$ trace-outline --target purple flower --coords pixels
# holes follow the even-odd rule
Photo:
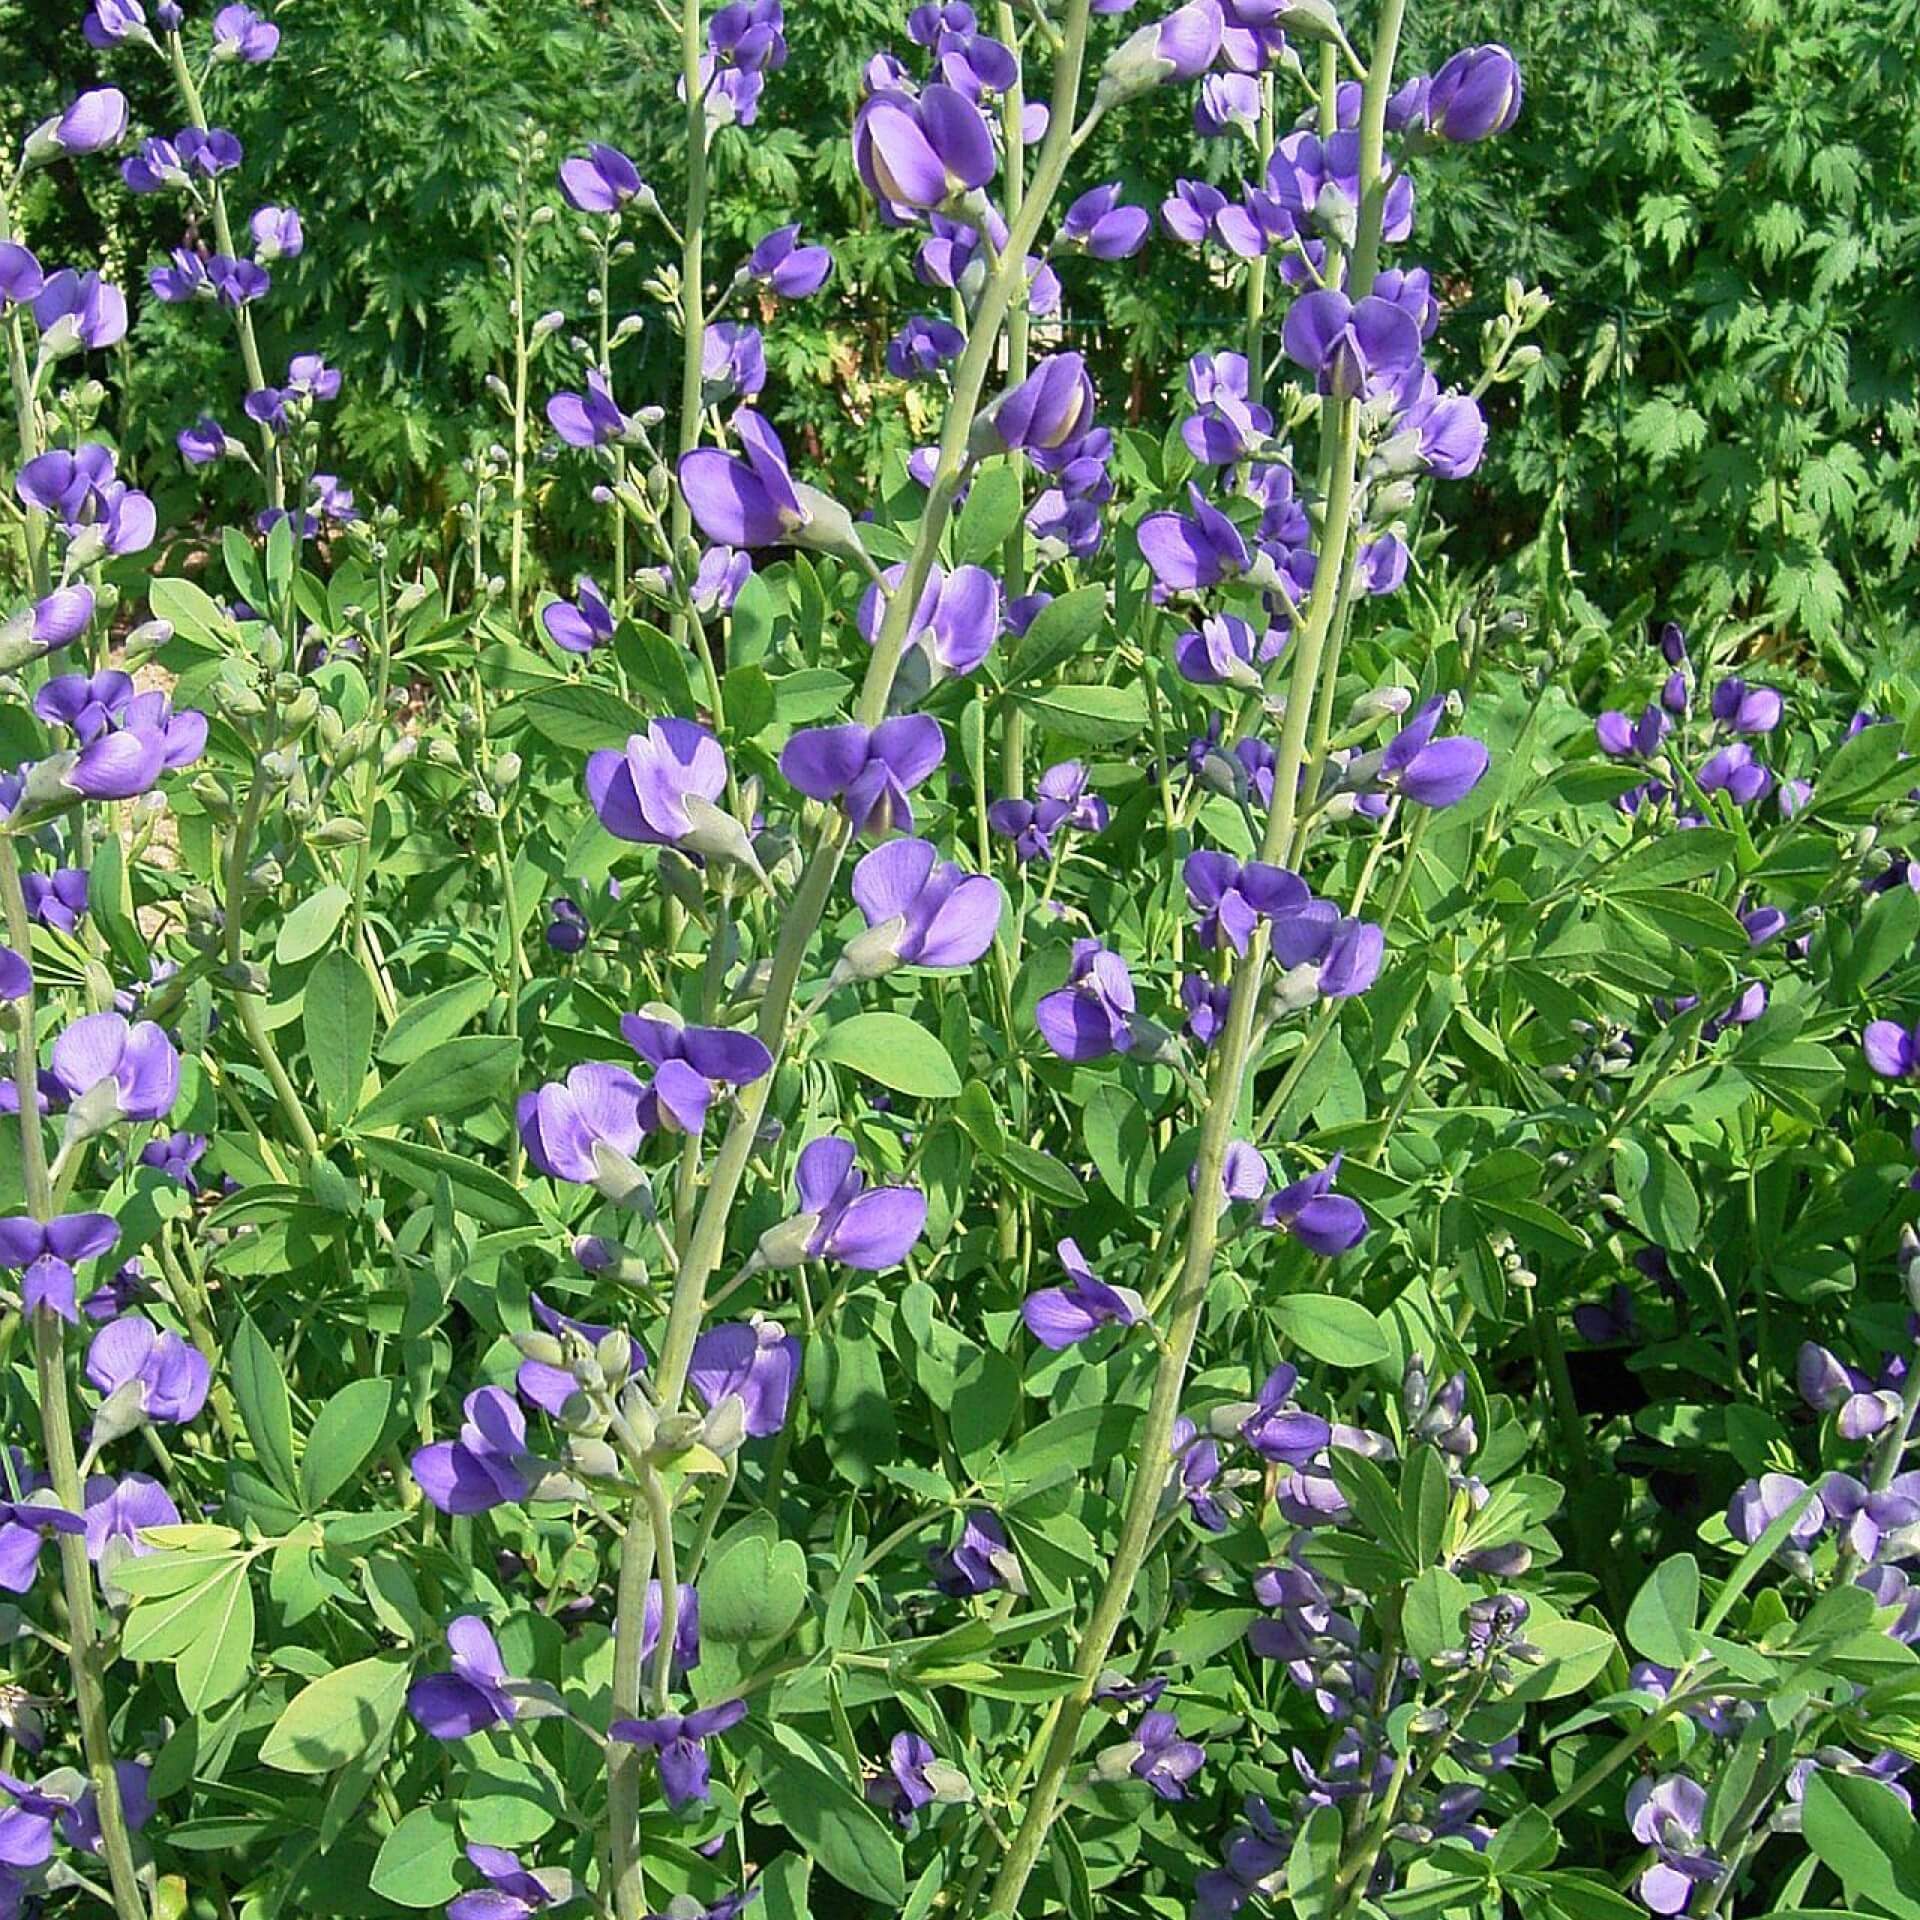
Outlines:
[[[304,232],[300,216],[294,208],[270,205],[256,210],[249,222],[257,260],[263,264],[299,257],[304,250]]]
[[[463,1405],[464,1419],[458,1440],[426,1444],[412,1455],[411,1469],[428,1500],[442,1513],[471,1515],[526,1498],[533,1484],[524,1418],[511,1395],[500,1388],[484,1387],[468,1395]]]
[[[1649,758],[1656,752],[1670,729],[1670,720],[1660,707],[1648,704],[1637,722],[1630,721],[1625,714],[1616,710],[1607,710],[1600,714],[1595,724],[1596,741],[1603,752],[1614,758]]]
[[[1071,760],[1046,769],[1036,784],[1034,801],[1006,799],[993,803],[988,812],[989,828],[997,835],[1014,841],[1016,857],[1023,863],[1048,855],[1055,832],[1067,829],[1096,833],[1105,828],[1111,813],[1105,800],[1088,792],[1088,771],[1082,763]]]
[[[1694,1897],[1712,1887],[1721,1875],[1721,1864],[1701,1843],[1708,1803],[1707,1791],[1684,1774],[1669,1774],[1657,1780],[1643,1776],[1628,1792],[1626,1807],[1631,1833],[1642,1844],[1655,1849],[1660,1857],[1641,1874],[1637,1887],[1641,1898],[1653,1914],[1670,1915],[1685,1913]]]
[[[1263,1209],[1262,1224],[1289,1233],[1310,1251],[1325,1257],[1334,1257],[1356,1246],[1366,1233],[1366,1217],[1356,1201],[1331,1191],[1342,1157],[1337,1153],[1324,1169],[1278,1190]]]
[[[1805,1483],[1794,1476],[1775,1472],[1747,1481],[1735,1493],[1725,1515],[1731,1536],[1743,1545],[1752,1545],[1774,1521],[1792,1509],[1809,1491]],[[1817,1494],[1797,1517],[1788,1535],[1788,1545],[1803,1549],[1812,1545],[1825,1526],[1826,1512]]]
[[[886,351],[886,367],[894,377],[904,380],[933,375],[944,365],[958,358],[965,345],[965,336],[957,326],[931,316],[914,315],[889,342]]]
[[[254,262],[237,260],[217,253],[209,257],[205,264],[207,283],[220,303],[232,309],[244,307],[264,297],[271,289],[271,276],[265,268]]]
[[[83,23],[83,34],[90,45],[102,49],[115,45],[132,36],[151,44],[151,36],[140,0],[91,0],[90,9]]]
[[[917,97],[893,88],[873,94],[860,106],[853,129],[854,162],[862,182],[880,203],[883,217],[896,224],[910,224],[916,212],[936,209],[969,190],[984,187],[997,172],[997,157],[989,128],[979,109],[952,85],[933,84]]]
[[[1035,1009],[1036,1025],[1052,1052],[1077,1065],[1129,1050],[1133,1042],[1134,988],[1126,963],[1118,954],[1087,938],[1075,942],[1066,985],[1040,998]]]
[[[175,444],[189,466],[203,466],[216,463],[237,449],[223,426],[211,416],[204,415],[192,426],[181,430]]]
[[[588,368],[585,391],[561,391],[548,402],[547,415],[552,428],[566,444],[579,448],[602,446],[625,440],[633,432],[632,423],[614,400],[608,376],[598,368]]]
[[[177,135],[173,145],[182,166],[188,174],[211,180],[237,170],[244,160],[244,151],[237,137],[228,129],[187,127]]]
[[[602,1174],[602,1148],[629,1161],[637,1152],[646,1131],[640,1115],[647,1089],[634,1074],[612,1063],[588,1062],[573,1066],[564,1082],[549,1083],[519,1098],[515,1122],[530,1162],[548,1177],[584,1184],[593,1184]]]
[[[1205,1748],[1181,1736],[1176,1717],[1171,1711],[1159,1710],[1144,1715],[1135,1734],[1139,1750],[1128,1771],[1146,1782],[1161,1799],[1173,1801],[1186,1798],[1187,1783],[1206,1762]]]
[[[1094,425],[1095,395],[1081,355],[1063,352],[1041,361],[1021,384],[1003,394],[983,413],[974,431],[977,452],[1026,451],[1037,456],[1074,446]]]
[[[189,173],[176,141],[151,136],[121,162],[122,178],[129,191],[136,195],[148,195],[189,185]]]
[[[710,1411],[732,1396],[741,1402],[747,1437],[760,1438],[776,1435],[784,1426],[801,1362],[801,1342],[769,1319],[712,1326],[700,1335],[694,1346],[688,1372],[689,1383]]]
[[[0,1773],[0,1787],[15,1804],[0,1815],[0,1868],[20,1870],[42,1867],[51,1859],[55,1826],[70,1845],[83,1852],[97,1855],[102,1845],[95,1787],[67,1769],[38,1788],[7,1773]],[[148,1786],[148,1768],[135,1761],[114,1762],[124,1818],[130,1828],[137,1830],[151,1819],[153,1808]],[[59,1782],[59,1791],[45,1790]]]
[[[1265,1461],[1295,1467],[1306,1466],[1332,1442],[1332,1427],[1323,1418],[1294,1406],[1293,1395],[1298,1382],[1298,1369],[1284,1363],[1274,1368],[1260,1388],[1255,1410],[1241,1423],[1239,1431],[1246,1444]]]
[[[744,1719],[748,1710],[745,1700],[735,1699],[683,1716],[616,1720],[608,1729],[610,1739],[652,1750],[658,1757],[661,1786],[670,1808],[676,1811],[710,1797],[710,1762],[705,1745],[707,1738],[726,1731]]]
[[[1426,93],[1425,116],[1428,130],[1439,138],[1458,143],[1475,142],[1509,129],[1517,118],[1523,99],[1522,80],[1513,54],[1502,45],[1488,44],[1456,52],[1434,75]]]
[[[1764,798],[1774,787],[1775,777],[1769,769],[1754,759],[1751,748],[1743,741],[1737,741],[1710,756],[1700,767],[1697,777],[1700,788],[1706,792],[1725,791],[1737,807],[1746,807]]]
[[[1003,1587],[1017,1594],[1026,1592],[1024,1576],[998,1516],[986,1508],[969,1509],[959,1541],[950,1549],[929,1549],[928,1561],[937,1590],[951,1597],[978,1595]]]
[[[43,124],[28,138],[26,150],[28,161],[43,161],[59,155],[78,157],[92,154],[118,144],[128,130],[129,108],[125,95],[115,88],[109,87],[82,92],[61,115]]]
[[[795,1186],[801,1212],[762,1238],[760,1250],[764,1264],[786,1268],[807,1259],[829,1259],[862,1271],[881,1272],[902,1262],[924,1229],[927,1208],[924,1194],[914,1186],[868,1188],[856,1164],[853,1142],[829,1134],[810,1141],[796,1161]]]
[[[101,1212],[62,1216],[44,1224],[24,1215],[0,1219],[0,1266],[22,1272],[22,1309],[29,1314],[42,1305],[71,1324],[77,1322],[75,1267],[80,1261],[105,1255],[116,1245],[120,1229],[111,1217]]]
[[[22,875],[22,889],[29,915],[36,923],[64,933],[72,933],[87,910],[89,902],[88,873],[82,869],[60,869],[49,875],[30,873]]]
[[[1192,119],[1196,134],[1203,139],[1218,138],[1237,130],[1250,136],[1257,132],[1261,113],[1260,82],[1252,75],[1229,71],[1209,75],[1203,80],[1195,100]]]
[[[1781,694],[1769,687],[1749,687],[1742,678],[1728,677],[1714,687],[1710,701],[1712,718],[1737,733],[1764,734],[1777,728],[1784,713]]]
[[[31,306],[41,334],[41,352],[51,359],[81,348],[96,350],[115,345],[126,336],[128,319],[124,294],[94,272],[81,273],[66,268],[48,277]]]
[[[1490,756],[1481,741],[1462,736],[1436,741],[1432,738],[1446,705],[1444,696],[1434,696],[1417,708],[1386,749],[1381,764],[1381,779],[1414,803],[1437,809],[1452,806],[1471,792],[1488,770]]]
[[[937,1761],[936,1749],[919,1734],[904,1732],[895,1735],[890,1743],[887,1770],[865,1783],[865,1796],[870,1802],[886,1810],[900,1826],[911,1828],[917,1809],[932,1803],[938,1795],[925,1770]]]
[[[612,639],[615,628],[614,616],[597,584],[590,577],[582,576],[576,583],[577,601],[556,599],[540,609],[542,623],[553,642],[564,650],[581,655],[589,654],[599,645]]]
[[[644,184],[632,161],[623,153],[609,145],[590,145],[587,155],[568,158],[559,168],[559,182],[563,196],[578,211],[597,214],[613,214],[644,191]]]
[[[446,1920],[524,1920],[548,1906],[564,1903],[573,1896],[572,1878],[559,1870],[522,1868],[517,1856],[506,1849],[470,1842],[465,1847],[466,1858],[488,1883],[485,1888],[457,1895],[446,1907]]]
[[[51,1073],[76,1103],[99,1088],[110,1117],[126,1120],[162,1120],[170,1113],[179,1092],[180,1056],[163,1030],[150,1020],[131,1023],[116,1011],[103,1011],[75,1019],[54,1041],[50,1059]]]
[[[1280,656],[1288,636],[1284,630],[1274,628],[1257,637],[1248,623],[1232,613],[1205,617],[1198,628],[1181,633],[1175,644],[1175,666],[1185,680],[1202,685],[1228,684],[1250,692],[1265,684],[1259,666]]]
[[[0,945],[0,1002],[21,999],[33,990],[33,976],[30,965],[11,947]]]
[[[1122,100],[1171,80],[1191,81],[1205,72],[1220,52],[1225,23],[1217,0],[1191,0],[1161,20],[1141,27],[1109,55],[1101,77],[1100,96],[1107,102]]]
[[[87,1377],[110,1399],[125,1390],[128,1403],[148,1419],[161,1424],[180,1424],[192,1420],[204,1405],[210,1386],[210,1363],[197,1348],[172,1331],[160,1332],[142,1316],[127,1315],[103,1327],[90,1344],[86,1364]]]
[[[1249,402],[1249,370],[1245,355],[1233,352],[1201,353],[1190,359],[1187,375],[1188,390],[1198,411],[1183,422],[1181,435],[1189,451],[1205,465],[1227,466],[1245,457],[1272,432],[1272,413]]]
[[[763,338],[758,328],[739,322],[719,322],[708,326],[703,337],[702,366],[703,387],[708,404],[717,406],[734,397],[755,397],[765,386],[767,373]]]
[[[832,272],[833,258],[826,246],[800,246],[798,223],[773,230],[756,243],[742,271],[781,297],[792,299],[806,298],[818,291]]]
[[[679,1583],[672,1663],[673,1674],[680,1679],[700,1665],[700,1614],[698,1588],[692,1584]],[[657,1580],[650,1581],[643,1611],[640,1655],[643,1667],[656,1650],[663,1622],[664,1607],[661,1583]]]
[[[1216,220],[1228,204],[1225,195],[1218,189],[1204,182],[1183,179],[1175,182],[1175,193],[1164,201],[1161,208],[1162,225],[1174,238],[1189,246],[1201,246],[1214,230]]]
[[[991,876],[964,873],[958,866],[941,859],[931,842],[900,838],[866,853],[855,868],[850,891],[867,922],[873,954],[861,953],[858,964],[864,973],[880,962],[932,968],[955,968],[973,965],[992,943],[1005,906],[1001,887]]]
[[[679,463],[680,486],[691,513],[709,541],[749,549],[792,542],[812,523],[813,515],[793,484],[783,445],[769,423],[753,409],[741,407],[733,421],[745,458],[713,448],[693,448]]]
[[[691,592],[694,609],[704,618],[710,619],[732,610],[746,581],[754,573],[751,555],[722,545],[705,548],[701,554]]]
[[[937,566],[932,567],[908,625],[907,646],[919,649],[940,675],[964,675],[975,670],[986,658],[1001,630],[1002,609],[999,583],[988,571],[976,565],[963,565],[946,574]],[[856,624],[870,645],[876,641],[893,595],[899,593],[905,565],[895,565],[865,591],[857,609]]]
[[[1074,1239],[1060,1240],[1055,1251],[1070,1280],[1066,1287],[1039,1289],[1022,1300],[1021,1314],[1030,1332],[1043,1345],[1056,1352],[1071,1347],[1109,1322],[1130,1327],[1145,1317],[1144,1303],[1133,1289],[1111,1287],[1095,1276]]]
[[[68,727],[83,746],[112,729],[122,718],[136,691],[132,677],[117,669],[105,669],[91,675],[77,674],[58,676],[48,681],[35,696],[33,704],[35,713],[48,724]]]
[[[1140,549],[1161,585],[1172,592],[1204,590],[1248,571],[1250,560],[1247,544],[1235,524],[1204,498],[1197,486],[1189,485],[1192,518],[1168,510],[1145,517],[1137,530]]]
[[[706,728],[686,719],[671,717],[649,721],[646,733],[631,735],[624,750],[598,750],[589,756],[585,774],[586,792],[601,823],[616,837],[645,844],[678,846],[695,853],[738,858],[752,853],[739,828],[715,804],[726,790],[727,768],[720,744]]]
[[[1419,435],[1419,456],[1430,471],[1440,478],[1459,479],[1470,476],[1480,466],[1487,440],[1487,425],[1477,400],[1462,392],[1440,393],[1431,374],[1422,373],[1416,398],[1400,413],[1396,425],[1399,433]]]
[[[1342,400],[1360,397],[1375,380],[1389,380],[1409,373],[1419,362],[1421,343],[1419,326],[1403,308],[1372,294],[1355,303],[1335,290],[1309,292],[1292,302],[1283,325],[1282,340],[1287,357],[1317,377],[1321,391]]]
[[[621,1017],[621,1034],[655,1069],[655,1079],[640,1103],[639,1118],[644,1131],[664,1125],[689,1134],[699,1133],[718,1084],[747,1086],[771,1070],[772,1057],[758,1037],[740,1030],[686,1025],[671,1008],[652,1003],[640,1012]]]
[[[1639,1332],[1631,1294],[1625,1286],[1616,1283],[1604,1304],[1588,1303],[1577,1306],[1572,1310],[1571,1319],[1581,1338],[1595,1345],[1621,1344],[1637,1338]]]
[[[1060,222],[1058,244],[1080,249],[1099,260],[1117,260],[1132,256],[1146,243],[1151,221],[1145,208],[1120,203],[1121,186],[1116,182],[1087,190],[1071,204]]]
[[[1231,988],[1227,984],[1213,982],[1204,974],[1191,973],[1184,976],[1181,985],[1181,1000],[1188,1014],[1187,1028],[1197,1044],[1209,1049],[1224,1029],[1231,1000]]]
[[[512,1723],[518,1717],[518,1704],[503,1686],[510,1678],[498,1645],[485,1621],[470,1614],[454,1618],[445,1635],[451,1657],[449,1672],[420,1677],[409,1688],[405,1704],[413,1718],[433,1738],[444,1741],[462,1739],[497,1726]]]
[[[281,37],[279,28],[263,18],[250,5],[233,4],[224,7],[215,15],[213,26],[213,53],[216,60],[234,60],[260,65],[271,59],[278,49]]]
[[[180,1514],[163,1486],[149,1476],[134,1472],[116,1481],[109,1476],[92,1476],[85,1487],[85,1524],[88,1555],[95,1563],[110,1566],[117,1558],[140,1557],[157,1550],[139,1537],[143,1529],[180,1524]]]
[[[0,243],[0,302],[11,304],[29,302],[38,294],[44,284],[44,277],[36,257],[25,247],[15,242]]]
[[[820,801],[839,800],[855,834],[912,833],[915,820],[909,793],[938,768],[944,757],[944,737],[938,720],[924,714],[899,715],[871,728],[859,723],[795,731],[779,756],[782,775],[799,792]]]
[[[1287,869],[1261,862],[1238,863],[1222,852],[1202,850],[1189,855],[1182,871],[1191,904],[1202,913],[1197,930],[1201,945],[1212,948],[1224,937],[1236,953],[1244,953],[1259,919],[1297,915],[1312,898],[1305,883]]]
[[[36,1580],[40,1553],[55,1533],[80,1536],[86,1531],[86,1519],[60,1506],[41,1476],[27,1473],[24,1458],[15,1448],[12,1455],[16,1481],[22,1497],[16,1500],[0,1499],[0,1590],[21,1595],[31,1590]],[[0,1829],[5,1827],[5,1816],[0,1816]]]

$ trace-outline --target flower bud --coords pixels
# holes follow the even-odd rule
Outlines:
[[[335,816],[325,821],[307,837],[310,846],[331,849],[361,844],[368,838],[367,831],[361,821],[345,816]]]

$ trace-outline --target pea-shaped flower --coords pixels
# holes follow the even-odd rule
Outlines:
[[[427,1498],[441,1513],[472,1514],[526,1498],[534,1483],[524,1418],[511,1395],[502,1389],[487,1386],[468,1395],[463,1408],[465,1417],[457,1440],[427,1444],[414,1452],[410,1468]]]
[[[783,750],[779,761],[781,773],[799,792],[821,801],[839,801],[855,833],[879,835],[892,831],[911,832],[916,822],[909,793],[931,775],[944,759],[944,735],[938,721],[929,715],[909,714],[891,718],[872,728],[859,723],[796,731]]]
[[[111,1010],[83,1016],[70,1024],[54,1041],[50,1062],[53,1076],[74,1100],[77,1118],[83,1107],[94,1131],[117,1120],[153,1121],[167,1117],[179,1093],[181,1058],[165,1032],[152,1021],[129,1022],[123,1015]]]
[[[598,750],[589,756],[585,772],[586,792],[602,824],[616,837],[645,844],[673,846],[702,857],[734,860],[758,874],[758,863],[745,829],[716,804],[727,787],[727,766],[720,744],[706,728],[686,719],[670,717],[650,721],[646,733],[631,735],[624,750]]]
[[[653,1750],[657,1756],[661,1787],[670,1808],[677,1810],[710,1797],[711,1771],[705,1740],[738,1724],[748,1712],[746,1701],[737,1698],[684,1716],[616,1720],[609,1728],[609,1739]]]
[[[932,211],[994,179],[998,160],[989,128],[977,107],[954,87],[936,83],[925,88],[918,98],[891,88],[872,94],[858,110],[853,133],[855,165],[863,183],[879,202],[884,216],[897,224],[909,224],[918,212]]]
[[[75,1266],[81,1261],[109,1253],[118,1240],[118,1227],[111,1217],[102,1213],[81,1213],[43,1223],[22,1215],[0,1220],[0,1267],[22,1271],[22,1310],[29,1315],[42,1306],[71,1324],[77,1321]]]
[[[800,1373],[801,1343],[772,1320],[758,1319],[708,1328],[695,1343],[688,1371],[689,1384],[710,1411],[732,1396],[741,1402],[745,1434],[756,1439],[777,1434],[784,1425],[792,1392]]]
[[[1427,131],[1442,139],[1457,143],[1473,143],[1509,129],[1517,118],[1523,99],[1522,81],[1516,60],[1507,48],[1494,42],[1463,50],[1452,56],[1431,79],[1426,96]]]
[[[96,1444],[106,1427],[124,1431],[142,1418],[164,1424],[182,1424],[194,1418],[205,1404],[210,1385],[210,1367],[205,1355],[175,1332],[159,1330],[141,1315],[126,1315],[109,1323],[93,1338],[86,1360],[86,1375],[106,1397],[96,1429]]]
[[[941,859],[931,842],[902,838],[868,852],[855,868],[850,889],[867,923],[868,932],[850,944],[837,970],[848,979],[873,978],[897,965],[954,968],[972,965],[992,943],[1005,903],[999,884],[988,875],[966,874],[957,866]]]
[[[409,1713],[427,1733],[438,1740],[456,1740],[517,1720],[520,1704],[504,1688],[510,1677],[495,1637],[482,1618],[466,1614],[451,1621],[446,1636],[451,1659],[449,1672],[421,1677],[409,1687],[406,1702]]]
[[[801,1212],[762,1236],[759,1249],[761,1265],[791,1267],[809,1259],[826,1259],[864,1271],[880,1272],[899,1264],[917,1241],[925,1225],[927,1205],[923,1192],[912,1185],[870,1188],[857,1167],[853,1142],[828,1134],[810,1142],[799,1154],[794,1179]]]
[[[607,1153],[629,1161],[637,1152],[647,1130],[640,1115],[647,1089],[632,1072],[611,1063],[587,1062],[572,1067],[564,1082],[548,1083],[520,1097],[516,1109],[516,1123],[529,1161],[548,1177],[591,1185],[602,1176]]]

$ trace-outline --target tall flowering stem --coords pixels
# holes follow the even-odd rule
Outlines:
[[[176,29],[165,33],[166,54],[190,124],[204,132],[211,128],[201,95],[190,69],[180,32]],[[258,393],[268,387],[251,313],[244,303],[234,309],[235,328],[250,391]],[[278,509],[285,505],[285,479],[279,441],[271,427],[262,422],[260,432],[270,507]],[[219,178],[209,181],[209,195],[218,251],[229,258],[237,257],[224,190]]]
[[[1025,258],[1060,186],[1073,151],[1094,123],[1075,127],[1089,24],[1090,0],[1070,0],[1056,63],[1049,129],[1007,245],[981,294],[969,339],[955,375],[936,468],[915,544],[879,627],[855,716],[867,726],[881,722],[918,604],[966,468],[968,440],[1014,294],[1025,292]],[[708,1285],[724,1254],[730,1218],[774,1084],[771,1072],[747,1087],[711,1167],[707,1189],[679,1265],[656,1377],[660,1409],[677,1409],[705,1309]],[[759,1035],[777,1061],[786,1043],[796,988],[809,945],[825,913],[851,833],[844,817],[836,812],[824,826],[785,915],[759,1017]],[[619,1716],[636,1712],[643,1678],[640,1646],[645,1599],[657,1552],[654,1518],[644,1493],[635,1503],[623,1550],[615,1638],[614,1707]],[[624,1753],[613,1761],[609,1789],[610,1840],[617,1920],[637,1920],[643,1910],[638,1861],[638,1762]],[[693,408],[698,406],[698,233],[705,192],[704,119],[696,123],[684,261],[697,272],[684,282]],[[687,0],[683,46],[690,103],[699,100],[698,0]],[[684,499],[676,495],[674,526],[691,525]],[[698,414],[683,411],[683,438]],[[671,1622],[663,1620],[662,1638],[671,1642]]]
[[[1082,1633],[1072,1668],[1079,1685],[1058,1701],[1042,1731],[1038,1769],[1023,1818],[1009,1843],[985,1910],[990,1915],[1013,1916],[1040,1856],[1077,1752],[1094,1688],[1134,1595],[1138,1575],[1153,1544],[1174,1429],[1213,1271],[1221,1210],[1210,1204],[1192,1205],[1172,1293],[1165,1342],[1137,1443],[1127,1505],[1104,1587]],[[1298,789],[1327,641],[1353,582],[1345,563],[1351,540],[1359,424],[1356,402],[1328,397],[1322,420],[1322,470],[1328,474],[1323,540],[1314,588],[1300,625],[1274,782],[1274,801],[1264,829],[1260,858],[1271,863],[1297,852]],[[1269,950],[1264,922],[1234,969],[1226,1024],[1213,1053],[1194,1176],[1197,1195],[1217,1194],[1247,1076],[1257,1004]],[[1384,206],[1384,120],[1405,0],[1385,0],[1360,110],[1362,210],[1351,268],[1355,299],[1370,288],[1377,265]]]
[[[69,1661],[88,1773],[98,1799],[102,1844],[114,1908],[120,1920],[146,1920],[147,1909],[138,1880],[113,1757],[104,1686],[105,1661],[98,1626],[93,1572],[84,1535],[62,1532],[56,1537],[68,1623]],[[44,1303],[32,1308],[37,1395],[47,1466],[57,1500],[72,1514],[85,1512],[85,1492],[76,1452],[69,1399],[63,1323],[57,1312]],[[20,1125],[22,1179],[27,1212],[38,1222],[52,1219],[57,1211],[41,1131],[34,994],[30,989],[14,1003],[17,1030],[14,1067]],[[0,831],[0,905],[12,949],[23,956],[31,952],[31,928],[12,836]]]

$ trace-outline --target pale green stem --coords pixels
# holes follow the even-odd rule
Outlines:
[[[63,1532],[56,1537],[69,1627],[69,1659],[87,1772],[97,1795],[104,1854],[118,1920],[146,1920],[146,1906],[138,1880],[114,1765],[104,1686],[105,1660],[99,1637],[93,1571],[84,1537]],[[72,1514],[85,1512],[85,1492],[74,1443],[64,1349],[64,1323],[44,1304],[32,1310],[37,1392],[48,1472],[58,1501]],[[12,1004],[18,1025],[15,1053],[24,1197],[30,1217],[43,1222],[55,1216],[37,1098],[38,1072],[34,995],[31,988]],[[0,834],[0,901],[11,946],[22,956],[31,953],[31,932],[13,838]]]

